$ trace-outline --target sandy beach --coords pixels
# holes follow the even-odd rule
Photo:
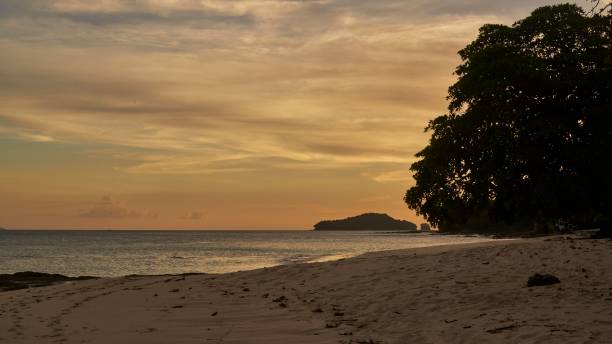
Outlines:
[[[330,343],[609,343],[612,336],[612,240],[584,240],[576,237],[550,237],[534,239],[502,241],[371,253],[334,262],[289,265],[220,275],[137,276],[71,282],[59,285],[0,293],[0,343]],[[558,277],[562,283],[546,286],[526,287],[527,278],[535,273],[548,273]]]

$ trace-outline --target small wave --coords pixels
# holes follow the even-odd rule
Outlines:
[[[171,256],[168,258],[173,259],[190,259],[190,257],[184,257],[182,256],[175,255]]]
[[[338,254],[311,255],[298,254],[288,257],[279,260],[280,264],[287,265],[292,264],[307,263],[311,263],[329,261],[341,259],[346,258],[346,256]]]
[[[283,264],[291,264],[304,263],[312,261],[316,259],[321,256],[319,256],[297,254],[299,255],[295,255],[280,259],[280,263]]]
[[[320,256],[316,259],[315,259],[310,262],[323,262],[339,260],[345,259],[351,257],[350,255],[334,254],[332,255],[324,255]]]
[[[11,255],[9,256],[0,256],[1,259],[10,259],[27,258],[51,258],[53,257],[48,257],[29,255]]]

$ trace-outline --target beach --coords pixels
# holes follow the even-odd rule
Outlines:
[[[330,343],[607,343],[612,336],[612,240],[592,240],[571,236],[554,237],[512,240],[376,252],[336,261],[290,265],[224,274],[196,274],[103,278],[0,293],[0,343]],[[561,283],[545,286],[526,287],[528,278],[535,273],[554,274]]]

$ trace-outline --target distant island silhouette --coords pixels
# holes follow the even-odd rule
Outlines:
[[[356,216],[337,220],[324,220],[314,225],[314,230],[325,231],[349,231],[351,230],[358,231],[417,231],[417,225],[408,221],[395,219],[386,214],[378,213],[367,213]]]

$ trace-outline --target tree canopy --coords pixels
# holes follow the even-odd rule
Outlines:
[[[609,221],[612,206],[612,12],[586,13],[576,5],[565,4],[538,8],[528,17],[510,26],[492,24],[481,27],[477,39],[459,52],[462,62],[456,69],[457,81],[448,90],[448,113],[432,120],[425,130],[431,132],[430,144],[416,155],[420,159],[411,166],[417,184],[406,192],[405,202],[441,230],[457,228],[478,218],[486,218],[489,223],[542,223],[560,218],[582,223]]]

